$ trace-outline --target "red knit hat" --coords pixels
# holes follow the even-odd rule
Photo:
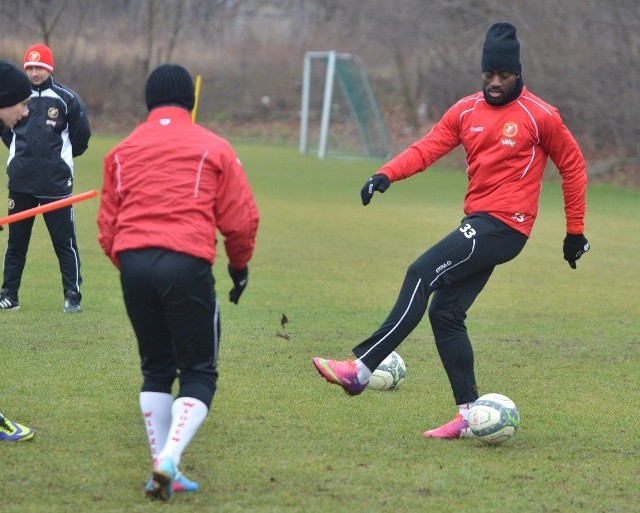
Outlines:
[[[25,71],[29,67],[40,67],[52,72],[54,68],[54,62],[52,50],[44,44],[35,44],[27,49],[24,56],[24,67]]]

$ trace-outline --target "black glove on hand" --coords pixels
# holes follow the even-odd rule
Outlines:
[[[231,289],[229,293],[229,301],[235,304],[238,304],[239,299],[247,285],[248,279],[248,267],[238,270],[233,268],[229,264],[228,271],[230,276],[234,284],[234,288]]]
[[[380,193],[384,193],[388,189],[390,185],[390,181],[386,175],[382,174],[375,174],[367,181],[361,191],[361,197],[363,205],[368,205],[375,191],[379,191]]]
[[[583,234],[567,234],[563,243],[563,250],[564,258],[569,264],[571,268],[576,269],[576,261],[591,248],[588,241]]]

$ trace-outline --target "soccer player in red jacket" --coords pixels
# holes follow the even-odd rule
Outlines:
[[[104,157],[104,180],[98,217],[99,241],[104,251],[119,270],[125,305],[138,342],[143,380],[139,401],[153,461],[152,476],[145,489],[147,497],[168,500],[173,491],[195,491],[199,486],[178,471],[181,456],[207,415],[216,389],[220,320],[212,273],[216,250],[216,231],[222,235],[229,262],[228,271],[234,284],[228,299],[236,305],[247,284],[248,266],[254,250],[259,214],[248,182],[237,155],[227,141],[193,122],[190,113],[194,106],[194,84],[187,70],[177,64],[163,64],[150,73],[146,86],[146,101],[149,111],[148,119]],[[172,385],[176,379],[179,384],[177,398],[172,396]]]
[[[524,247],[536,218],[543,174],[547,159],[551,158],[561,174],[566,218],[566,235],[563,245],[564,258],[574,270],[577,260],[590,248],[584,233],[587,174],[585,161],[577,144],[555,108],[528,91],[521,76],[520,49],[515,27],[507,23],[497,23],[489,28],[483,47],[481,66],[483,90],[464,98],[451,107],[429,133],[390,161],[368,180],[361,192],[363,205],[368,205],[375,191],[384,193],[392,182],[407,178],[424,170],[460,144],[466,150],[468,183],[464,204],[465,216],[458,227],[422,255],[409,267],[395,306],[377,331],[352,350],[357,359],[342,361],[314,358],[315,367],[329,382],[339,385],[350,395],[360,394],[366,386],[373,370],[413,331],[427,310],[441,360],[449,379],[458,411],[453,420],[422,435],[428,438],[456,438],[469,436],[468,411],[478,397],[474,368],[474,355],[465,324],[466,313],[489,279],[495,267],[516,257]]]

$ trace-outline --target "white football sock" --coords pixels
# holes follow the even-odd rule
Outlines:
[[[157,459],[161,459],[168,456],[172,457],[176,467],[179,465],[182,454],[195,435],[208,413],[208,409],[206,405],[198,399],[186,397],[180,397],[173,402],[172,409],[172,421],[166,443]]]
[[[146,430],[152,458],[154,462],[165,445],[171,424],[171,410],[174,399],[171,394],[156,392],[141,392],[139,396],[139,402]]]
[[[364,384],[368,382],[373,372],[363,363],[362,363],[360,359],[356,359],[355,361],[357,369],[357,378],[360,384]]]
[[[471,403],[465,403],[457,406],[459,407],[459,412],[462,416],[464,420],[468,421],[469,414],[469,410],[470,410],[474,403],[470,402]]]

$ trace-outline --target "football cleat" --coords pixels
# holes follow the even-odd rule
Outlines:
[[[155,464],[152,473],[152,477],[149,488],[145,487],[145,495],[151,499],[157,499],[165,501],[170,500],[173,489],[173,484],[176,474],[175,464],[171,456],[163,458]]]
[[[20,309],[19,303],[17,297],[11,294],[7,289],[3,288],[4,289],[0,289],[0,310],[7,310],[11,311],[12,310],[16,311]]]
[[[35,430],[5,418],[1,413],[0,415],[0,441],[27,441],[32,439],[35,434]]]
[[[474,436],[469,427],[468,421],[464,419],[462,415],[459,412],[453,420],[435,429],[424,432],[423,435],[426,438],[433,438],[450,439],[472,437]]]
[[[197,482],[192,481],[179,471],[177,469],[174,479],[172,487],[172,492],[194,492],[199,490],[199,486]],[[147,483],[145,487],[145,492],[148,494],[153,490],[154,486],[154,480],[152,477]]]
[[[358,381],[356,364],[354,360],[338,361],[330,360],[314,357],[313,363],[320,374],[329,382],[341,386],[344,390],[346,394],[354,396],[360,394],[366,387],[368,383],[362,384]]]
[[[175,478],[174,477],[172,492],[194,492],[199,490],[199,485],[195,482],[188,479],[185,475],[178,471],[177,472]]]
[[[80,294],[74,291],[68,290],[65,294],[65,298],[63,306],[63,312],[68,313],[77,313],[81,312],[81,308],[80,304],[81,296]]]

